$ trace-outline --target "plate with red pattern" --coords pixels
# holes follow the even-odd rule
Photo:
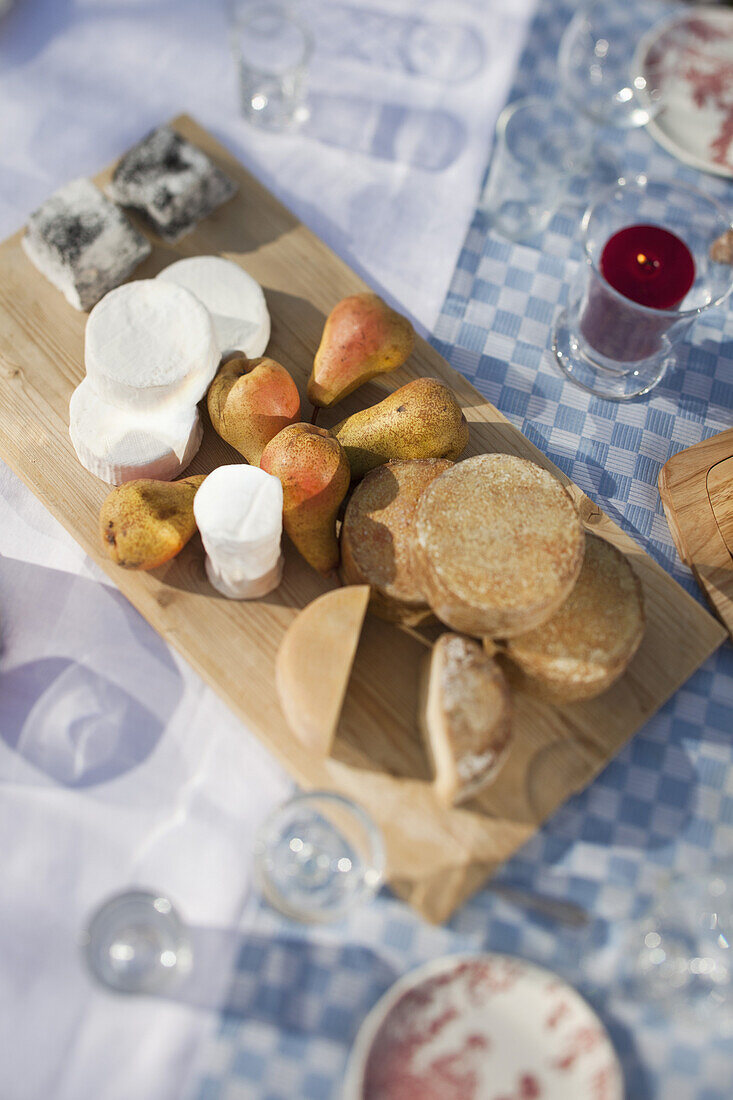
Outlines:
[[[704,6],[687,8],[673,18],[653,28],[640,42],[636,54],[634,69],[647,79],[648,85],[657,87],[661,108],[647,125],[647,129],[660,144],[680,160],[698,169],[733,179],[733,10],[720,7]]]
[[[347,1068],[343,1100],[622,1100],[624,1092],[621,1068],[607,1033],[588,1003],[571,987],[549,971],[506,954],[453,955],[433,961],[402,978],[381,998],[360,1029]]]

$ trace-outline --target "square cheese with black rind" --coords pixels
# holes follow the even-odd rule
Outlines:
[[[22,244],[28,257],[43,275],[62,292],[71,305],[80,310],[89,310],[109,291],[126,280],[151,251],[150,243],[130,222],[124,213],[88,179],[81,178],[70,182],[57,191],[30,215]]]
[[[151,132],[125,154],[117,165],[107,191],[111,198],[125,206],[133,207],[144,215],[158,235],[168,243],[174,243],[194,228],[196,224],[233,196],[237,189],[236,184],[217,167],[204,152],[168,126],[163,126]]]

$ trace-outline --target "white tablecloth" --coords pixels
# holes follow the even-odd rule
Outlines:
[[[138,883],[170,892],[189,922],[226,929],[238,925],[249,892],[251,839],[258,820],[289,791],[289,780],[221,702],[142,620],[12,473],[0,463],[0,869],[0,1093],[4,1100],[180,1100],[190,1083],[196,1044],[213,1017],[205,1011],[152,999],[114,997],[94,987],[79,962],[76,936],[87,915],[106,895]],[[428,331],[437,317],[472,212],[495,118],[506,94],[532,0],[360,1],[360,6],[312,0],[301,7],[316,27],[319,44],[312,68],[312,118],[306,133],[275,136],[255,131],[239,119],[223,4],[208,0],[20,0],[0,21],[0,236],[13,232],[49,193],[70,177],[94,173],[155,124],[185,109],[194,114],[339,253]],[[443,22],[438,33],[421,19]]]

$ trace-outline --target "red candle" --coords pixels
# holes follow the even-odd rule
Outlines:
[[[626,305],[607,290],[609,285],[622,296],[639,306],[661,311],[673,311],[680,305],[692,286],[695,276],[694,259],[686,244],[673,233],[656,225],[640,224],[622,228],[608,240],[601,255],[600,264],[601,279],[592,271],[586,304],[582,312],[580,324],[583,337],[595,352],[615,362],[635,362],[660,352],[664,335],[677,318],[673,313],[669,318],[643,314],[632,305]]]
[[[638,224],[621,229],[608,240],[602,252],[600,270],[607,282],[622,295],[643,306],[655,309],[673,309],[680,304],[692,286],[695,276],[695,265],[691,252],[683,241],[673,233],[656,225]]]

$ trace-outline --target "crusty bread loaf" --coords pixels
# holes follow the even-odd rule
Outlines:
[[[421,724],[435,772],[435,790],[441,802],[449,806],[471,798],[493,781],[505,758],[511,738],[511,697],[503,674],[497,662],[485,653],[480,644],[472,639],[447,632],[438,639],[427,662],[426,678],[421,703]]]
[[[471,635],[504,638],[527,632],[550,617],[568,597],[579,574],[583,558],[584,533],[572,498],[554,476],[529,460],[503,454],[485,454],[459,462],[432,482],[421,496],[417,509],[413,547],[416,578],[435,614],[451,628]]]
[[[370,610],[384,619],[415,625],[432,615],[415,577],[411,549],[414,532],[415,511],[419,498],[430,483],[453,464],[448,460],[438,459],[395,460],[371,471],[356,488],[347,506],[341,532],[342,577],[347,584],[369,584],[371,588]]]
[[[551,702],[561,703],[593,697],[603,692],[622,675],[639,646],[643,636],[645,621],[641,584],[625,556],[613,545],[597,536],[587,534],[584,561],[577,583],[567,600],[549,620],[529,633],[509,640],[506,645],[507,669],[511,681],[517,686]]]

